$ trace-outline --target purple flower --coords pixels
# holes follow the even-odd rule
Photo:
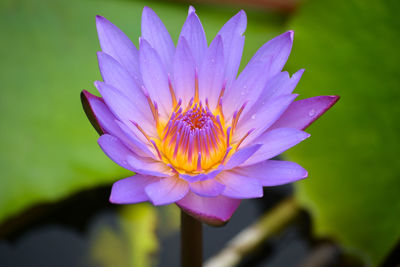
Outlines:
[[[83,90],[82,97],[85,110],[92,123],[101,135],[98,142],[103,150],[114,162],[137,174],[114,183],[110,198],[113,203],[126,204],[150,201],[155,205],[175,203],[186,212],[209,224],[219,225],[228,221],[242,199],[263,197],[263,186],[276,186],[307,178],[307,171],[296,163],[271,159],[310,136],[304,129],[320,116],[338,100],[338,96],[322,96],[296,101],[297,94],[292,93],[305,70],[300,70],[291,76],[282,70],[292,48],[293,31],[289,31],[269,41],[260,48],[241,73],[237,76],[244,43],[244,33],[246,26],[246,15],[244,11],[239,12],[224,25],[212,42],[208,46],[203,28],[194,8],[190,7],[176,47],[160,19],[150,8],[145,7],[142,16],[142,34],[138,50],[124,33],[103,17],[96,17],[97,28],[102,52],[98,52],[99,67],[104,82],[96,81],[95,85],[103,98],[99,98]]]

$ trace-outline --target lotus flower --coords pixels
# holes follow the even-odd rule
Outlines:
[[[130,177],[114,182],[110,198],[111,203],[128,204],[149,201],[156,205],[176,204],[187,213],[208,224],[221,225],[229,220],[242,199],[263,197],[263,186],[276,186],[307,178],[307,171],[296,163],[271,159],[310,136],[303,130],[334,104],[338,96],[322,96],[296,101],[297,94],[292,93],[305,70],[300,70],[291,76],[282,70],[291,50],[294,33],[289,31],[269,41],[258,50],[241,73],[237,75],[244,44],[244,33],[246,26],[246,14],[242,10],[228,21],[208,46],[203,28],[194,8],[190,7],[176,47],[161,20],[150,8],[145,7],[142,14],[141,35],[138,49],[123,32],[103,17],[97,15],[96,22],[102,52],[98,52],[98,62],[103,81],[96,81],[95,85],[102,97],[94,96],[86,91],[82,91],[82,99],[86,113],[94,126],[101,135],[98,142],[105,154],[120,166],[135,173]]]

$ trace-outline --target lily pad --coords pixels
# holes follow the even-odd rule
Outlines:
[[[335,107],[309,129],[312,136],[308,141],[288,153],[291,158],[300,163],[309,171],[309,178],[299,183],[298,197],[314,214],[317,234],[334,237],[350,249],[360,252],[371,264],[377,265],[400,238],[400,200],[399,196],[400,182],[400,159],[398,155],[400,148],[400,130],[399,126],[400,108],[400,82],[398,45],[400,41],[399,20],[400,5],[398,1],[316,0],[306,3],[288,24],[295,32],[294,50],[288,64],[290,70],[307,69],[296,91],[309,96],[324,94],[337,94],[342,97]]]

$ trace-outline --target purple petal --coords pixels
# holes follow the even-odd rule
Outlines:
[[[263,196],[263,189],[261,183],[256,178],[248,177],[242,175],[233,171],[225,171],[217,175],[216,180],[222,184],[225,185],[225,189],[222,193],[222,195],[232,198],[242,199],[251,198],[259,198]]]
[[[95,85],[98,90],[103,97],[105,102],[110,109],[116,117],[127,125],[132,125],[132,121],[136,122],[140,122],[141,126],[148,135],[153,136],[157,136],[155,124],[143,119],[142,112],[131,100],[118,90],[111,86],[107,84],[102,82],[96,81]]]
[[[308,175],[307,171],[302,167],[296,163],[287,161],[266,160],[256,164],[243,167],[236,168],[235,171],[239,174],[248,177],[257,178],[263,186],[276,186],[285,184],[297,181],[306,178]]]
[[[225,76],[227,80],[226,87],[229,88],[233,80],[236,78],[240,63],[242,55],[244,44],[244,36],[242,36],[246,29],[247,23],[247,19],[246,14],[242,9],[226,23],[221,29],[217,35],[221,35],[224,47],[225,65]]]
[[[255,129],[243,142],[243,146],[249,144],[272,125],[283,113],[297,96],[298,95],[292,94],[294,95],[284,95],[272,100],[268,103],[267,103],[258,110],[258,113],[252,114],[248,120],[240,118],[233,136],[233,141],[237,141],[245,135],[250,129]]]
[[[200,196],[209,197],[215,197],[221,194],[224,190],[225,186],[221,184],[214,179],[210,179],[212,180],[201,181],[192,183],[189,184],[191,191],[195,193]]]
[[[235,81],[230,89],[226,91],[224,99],[224,115],[229,119],[235,110],[239,107],[246,101],[258,98],[267,81],[281,71],[290,53],[293,40],[293,31],[289,31],[271,40],[262,46],[256,53],[239,76],[237,81]]]
[[[113,58],[109,55],[102,52],[98,52],[98,58],[101,75],[102,75],[104,82],[112,86],[121,92],[136,106],[138,110],[144,118],[150,122],[154,120],[147,100],[142,90],[138,86],[131,75]]]
[[[156,151],[153,146],[149,144],[148,140],[135,128],[131,127],[131,128],[119,121],[115,121],[124,134],[129,141],[130,143],[128,144],[133,144],[132,149],[135,153],[143,157],[149,157],[154,159],[158,159],[158,156]]]
[[[223,169],[219,168],[206,173],[202,173],[194,175],[184,174],[180,173],[179,176],[181,178],[191,183],[199,181],[203,181],[212,179],[222,171],[222,170]]]
[[[109,134],[118,138],[128,147],[133,151],[140,156],[145,157],[155,157],[155,154],[149,150],[147,146],[141,142],[138,138],[132,138],[123,131],[120,127],[116,121],[116,118],[109,109],[104,102],[102,98],[95,96],[84,90],[81,95],[87,104],[83,106],[89,119],[92,123],[97,130],[101,134]]]
[[[185,197],[176,203],[178,206],[186,212],[199,220],[211,225],[220,226],[226,224],[240,204],[240,199],[234,199],[223,196],[213,197],[201,197],[195,194],[196,193],[189,192]]]
[[[111,121],[116,118],[114,116],[109,110],[104,103],[104,102],[101,98],[94,95],[85,90],[84,89],[81,93],[81,102],[86,115],[91,123],[92,125],[98,133],[100,135],[104,134],[106,132],[103,125],[101,125],[97,114],[95,113],[99,113],[106,114],[106,117],[109,116],[112,118]],[[95,111],[98,110],[97,112]]]
[[[297,129],[304,130],[336,103],[339,99],[339,96],[318,96],[293,102],[277,121],[271,126],[271,130],[272,129],[283,127],[295,128]]]
[[[204,30],[202,25],[194,9],[189,13],[180,33],[180,38],[184,37],[188,43],[188,45],[193,56],[196,66],[199,67],[204,57],[207,47],[207,42]]]
[[[186,107],[192,97],[194,97],[195,91],[195,82],[196,76],[195,63],[185,38],[181,37],[178,42],[175,55],[174,54],[173,69],[174,85],[175,93],[177,97],[182,99],[182,106]]]
[[[225,169],[227,170],[232,169],[241,164],[251,157],[262,145],[261,144],[258,144],[244,148],[241,149],[234,153],[229,160],[225,165]]]
[[[117,204],[132,204],[142,202],[150,200],[149,199],[145,192],[144,188],[148,185],[156,182],[160,180],[159,178],[137,174],[135,176],[129,177],[118,181],[113,184],[110,197],[110,202]]]
[[[133,170],[137,173],[158,177],[166,177],[172,175],[171,169],[164,163],[163,162],[139,157],[139,156],[130,155],[127,157],[127,161],[131,168]]]
[[[120,29],[103,17],[100,16],[96,16],[96,23],[98,34],[100,44],[102,51],[108,54],[117,60],[134,78],[140,82],[140,77],[138,56],[138,52],[135,46],[131,41]]]
[[[140,68],[142,75],[144,85],[149,94],[151,99],[157,102],[158,106],[163,117],[168,118],[172,108],[172,98],[169,87],[169,81],[167,73],[161,62],[160,58],[156,51],[152,48],[146,40],[142,39],[140,41],[139,61],[140,59]]]
[[[281,71],[287,60],[291,51],[293,41],[294,31],[289,31],[276,37],[269,41],[260,48],[252,58],[249,63],[249,64],[260,61],[263,62],[268,62],[269,69],[267,75],[270,77],[272,77]]]
[[[162,61],[166,70],[169,71],[171,67],[173,56],[175,49],[174,44],[167,30],[162,22],[156,14],[152,9],[148,7],[144,7],[142,14],[142,21],[141,25],[142,37],[148,41],[152,47],[156,50]]]
[[[145,191],[148,196],[153,204],[158,206],[159,205],[164,205],[173,203],[180,200],[187,194],[189,190],[189,186],[187,182],[177,177],[173,177],[163,178],[158,182],[150,184],[145,187]]]
[[[258,98],[266,84],[269,76],[265,75],[266,64],[263,62],[255,62],[246,66],[239,76],[236,81],[234,81],[231,87],[227,89],[223,97],[223,109],[224,115],[227,120],[231,119],[234,112],[240,108],[245,101],[254,101]]]
[[[254,164],[271,158],[276,156],[306,139],[311,135],[307,133],[293,128],[277,128],[279,129],[269,130],[256,139],[255,142],[262,144],[262,147],[253,154],[242,166]]]
[[[199,71],[199,99],[204,103],[207,98],[212,111],[217,107],[218,98],[224,83],[224,63],[223,46],[221,37],[217,36],[210,45],[205,56]]]
[[[98,143],[104,152],[109,158],[122,167],[126,169],[130,170],[134,172],[133,168],[128,164],[127,160],[128,156],[134,156],[133,152],[130,150],[117,138],[108,134],[103,134],[105,135],[100,136],[98,140]]]
[[[292,93],[299,81],[301,77],[304,72],[304,69],[301,69],[290,77],[288,72],[281,72],[276,75],[269,80],[259,96],[254,99],[250,99],[247,104],[245,109],[242,114],[242,119],[246,120],[250,119],[250,116],[258,112],[258,110],[263,108],[265,104],[280,96],[293,94]]]

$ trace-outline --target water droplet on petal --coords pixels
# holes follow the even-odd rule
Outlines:
[[[308,114],[311,118],[312,117],[316,115],[316,113],[315,109],[311,109]]]

